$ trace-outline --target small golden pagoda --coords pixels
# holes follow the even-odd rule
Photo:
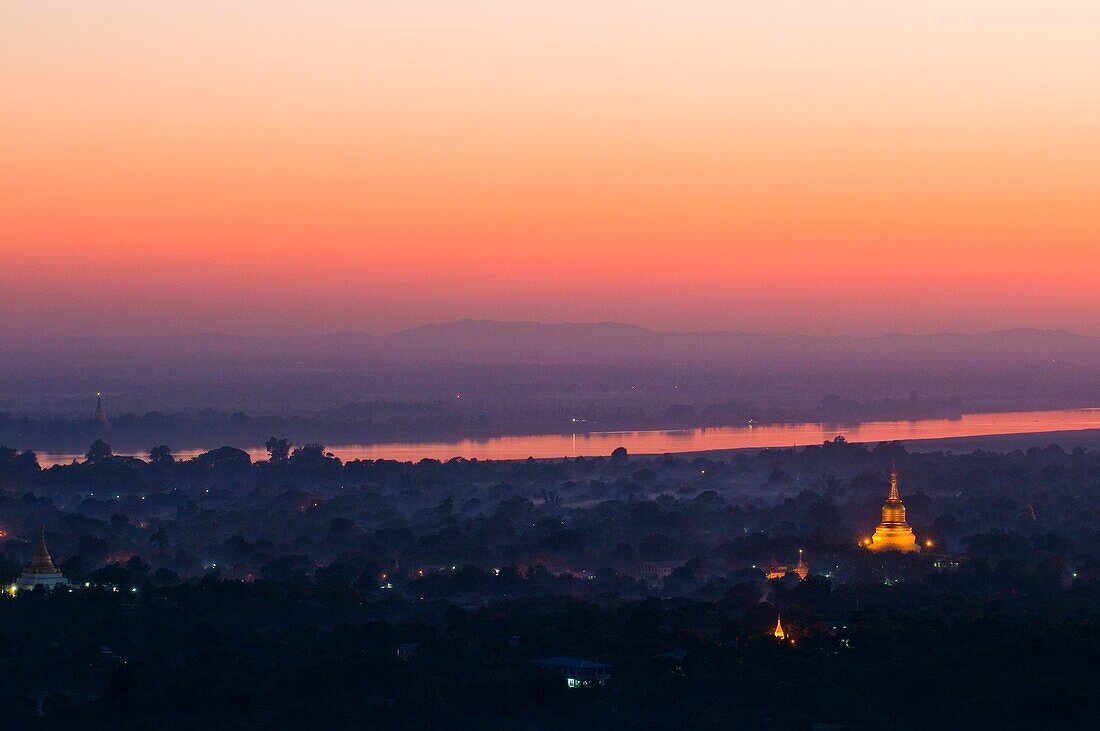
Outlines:
[[[891,471],[891,478],[888,498],[882,509],[882,520],[869,542],[864,541],[865,546],[872,551],[881,551],[920,552],[920,547],[916,542],[915,535],[906,520],[905,508],[899,496],[897,470],[894,464]]]
[[[773,634],[774,637],[779,640],[784,640],[786,636],[786,632],[784,630],[781,623],[781,615],[777,615],[777,624]]]
[[[798,576],[800,580],[804,580],[809,574],[808,565],[804,562],[803,553],[803,549],[799,549],[799,557],[798,562],[793,568],[785,564],[779,564],[773,555],[768,567],[762,570],[768,580],[778,579],[782,579],[789,573],[794,573]]]
[[[809,573],[808,565],[804,562],[803,549],[799,548],[799,557],[798,562],[793,570],[799,577],[800,580],[805,580]]]
[[[15,587],[20,590],[32,589],[38,586],[43,586],[51,588],[61,585],[66,585],[67,581],[62,573],[53,562],[45,543],[44,534],[44,527],[41,527],[39,544],[34,557],[21,574],[16,582]]]

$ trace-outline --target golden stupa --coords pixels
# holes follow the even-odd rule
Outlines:
[[[912,529],[906,521],[906,512],[898,492],[898,478],[896,466],[892,466],[890,488],[888,498],[882,509],[882,521],[877,527],[873,536],[869,542],[865,541],[866,548],[873,551],[886,551],[893,550],[903,552],[920,552],[920,547],[917,543]]]
[[[49,588],[67,584],[65,577],[53,562],[50,554],[46,546],[43,527],[40,531],[38,548],[31,562],[26,567],[12,587],[16,589],[32,589],[38,586]]]
[[[777,616],[777,624],[775,629],[773,635],[776,639],[781,640],[785,639],[786,635],[781,623],[781,616]]]

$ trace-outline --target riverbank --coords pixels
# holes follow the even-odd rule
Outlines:
[[[1009,452],[1017,449],[1025,451],[1034,447],[1043,448],[1055,444],[1067,452],[1079,447],[1090,450],[1100,450],[1100,428],[1070,431],[1045,431],[1032,433],[989,435],[927,439],[901,440],[908,452],[943,452],[967,453],[979,450],[995,452]],[[680,456],[701,457],[712,459],[727,459],[739,453],[758,453],[762,448],[742,448],[738,449],[723,449],[681,453]]]

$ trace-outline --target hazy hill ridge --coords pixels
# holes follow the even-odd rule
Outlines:
[[[287,337],[210,334],[175,336],[0,340],[0,371],[10,377],[27,368],[89,365],[183,364],[236,366],[242,364],[317,367],[379,363],[426,362],[541,364],[758,364],[768,361],[806,361],[944,365],[948,361],[964,364],[979,362],[1100,362],[1100,339],[1058,330],[1015,329],[979,334],[892,334],[873,336],[778,336],[722,331],[669,332],[620,323],[555,323],[462,320],[454,322],[426,325],[382,336],[359,332]]]

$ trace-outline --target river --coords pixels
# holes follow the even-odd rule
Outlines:
[[[750,448],[802,446],[816,444],[841,436],[851,442],[903,441],[1100,429],[1100,408],[965,414],[957,419],[936,419],[877,421],[846,425],[815,422],[673,430],[626,431],[506,436],[445,442],[413,442],[335,445],[327,449],[345,461],[357,459],[415,461],[425,458],[444,460],[457,457],[492,460],[608,455],[617,447],[623,446],[632,454],[662,454]],[[42,466],[68,463],[83,456],[74,454],[38,454]],[[177,459],[187,459],[202,453],[206,449],[189,449],[176,452]],[[266,450],[259,446],[247,449],[254,460],[266,458]]]

